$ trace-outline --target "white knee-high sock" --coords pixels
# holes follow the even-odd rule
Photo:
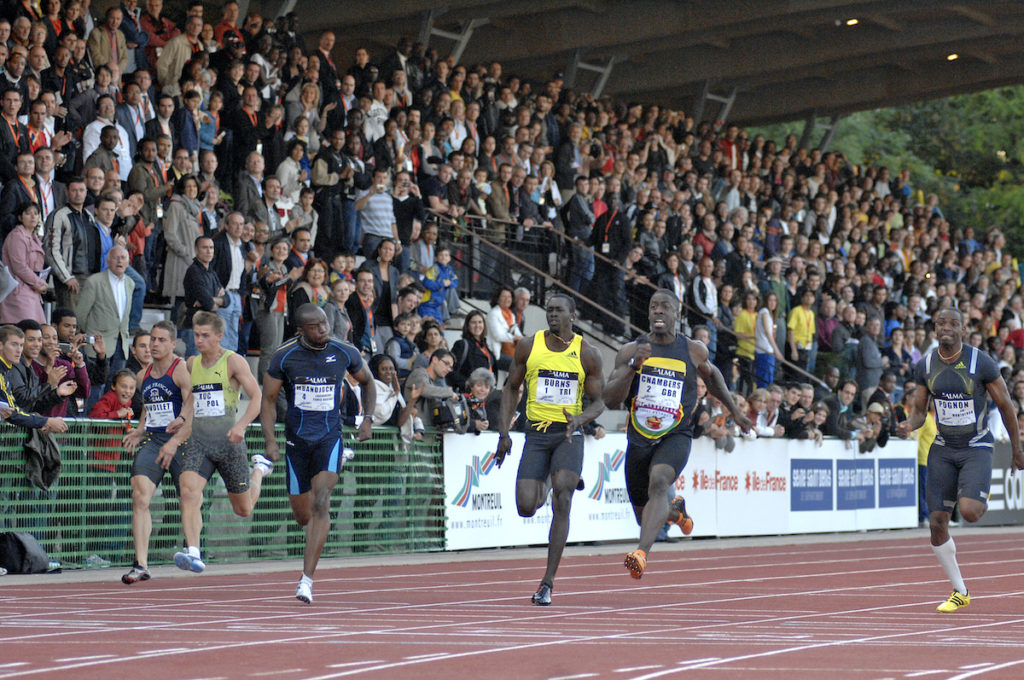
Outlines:
[[[962,578],[956,558],[956,547],[951,536],[948,541],[939,546],[932,546],[932,550],[938,559],[944,571],[951,582],[954,589],[961,594],[967,594],[967,588]]]

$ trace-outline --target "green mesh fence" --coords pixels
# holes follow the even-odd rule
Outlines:
[[[118,421],[68,420],[69,431],[57,437],[64,465],[59,479],[48,492],[30,486],[23,473],[23,432],[5,424],[0,425],[0,531],[32,532],[51,556],[67,567],[87,567],[87,558],[95,554],[115,565],[130,565],[134,558],[131,529],[132,505],[130,482],[131,457],[120,444],[126,427]],[[346,432],[346,441],[356,452],[355,458],[345,464],[332,499],[332,527],[323,555],[327,557],[368,552],[389,553],[440,550],[444,547],[444,494],[441,440],[428,434],[424,441],[404,445],[396,428],[375,428],[371,440],[357,443],[353,432]],[[206,562],[301,557],[305,535],[293,519],[285,484],[284,456],[272,474],[264,480],[261,496],[251,517],[236,517],[218,474],[207,486],[203,508],[202,548]],[[184,542],[176,492],[168,474],[153,499],[149,564],[166,563]],[[266,442],[261,429],[254,425],[245,433],[249,454],[262,453]],[[276,430],[280,449],[284,451],[283,425]]]

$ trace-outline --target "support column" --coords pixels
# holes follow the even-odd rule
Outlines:
[[[843,116],[838,114],[833,116],[830,125],[824,126],[827,130],[820,143],[819,146],[823,151],[827,150],[832,141],[839,123]]]
[[[290,12],[293,11],[296,4],[296,0],[283,0],[280,8],[277,13],[275,18],[279,18],[286,15]]]
[[[590,71],[598,74],[598,78],[590,93],[596,100],[606,86],[614,66],[620,59],[613,55],[607,58],[603,64],[582,61],[581,50],[576,49],[565,71],[565,86],[571,88],[575,87],[580,70]]]
[[[488,18],[473,19],[461,25],[461,29],[457,32],[440,29],[434,26],[435,21],[444,11],[431,9],[425,13],[418,40],[425,45],[429,45],[431,37],[436,36],[451,40],[454,44],[451,50],[451,54],[457,64],[458,63],[475,29],[490,23]]]
[[[816,125],[816,110],[811,110],[806,118],[804,128],[798,142],[798,148],[807,148]]]

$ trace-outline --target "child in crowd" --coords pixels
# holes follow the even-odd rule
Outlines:
[[[112,383],[112,389],[105,393],[103,397],[98,400],[91,410],[89,416],[92,418],[126,420],[136,418],[141,415],[133,412],[131,404],[136,388],[136,375],[128,369],[122,369],[115,373]]]
[[[437,246],[434,264],[426,272],[423,277],[422,283],[428,289],[429,296],[420,306],[419,310],[422,316],[430,316],[443,323],[450,317],[452,306],[452,297],[458,302],[457,290],[458,278],[450,265],[451,259],[450,248],[446,245]],[[458,309],[460,302],[455,303],[454,309]]]
[[[413,320],[415,315],[408,313],[401,313],[394,321],[395,334],[388,341],[385,346],[385,353],[393,360],[399,380],[404,382],[411,371],[418,352],[414,343],[415,335],[413,331]]]
[[[330,262],[329,281],[329,285],[333,286],[336,281],[342,279],[350,281],[354,283],[355,279],[352,273],[355,263],[355,258],[349,253],[342,251],[334,256]]]

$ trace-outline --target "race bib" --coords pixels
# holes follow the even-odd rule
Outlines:
[[[684,372],[645,364],[640,372],[637,392],[633,405],[633,422],[638,431],[651,438],[658,437],[675,427],[682,419],[682,402],[685,376]]]
[[[320,412],[328,412],[335,409],[335,384],[296,384],[294,390],[294,405],[301,410]]]
[[[208,389],[193,388],[195,417],[211,417],[224,416],[226,411],[224,390],[220,386]]]
[[[936,417],[939,424],[956,427],[973,425],[977,423],[977,417],[975,411],[973,399],[940,399],[936,398],[934,402],[936,410]]]
[[[172,422],[175,417],[174,412],[174,403],[167,401],[159,401],[145,404],[146,410],[147,428],[165,428]]]
[[[578,375],[567,371],[539,370],[537,375],[534,399],[539,404],[562,406],[568,406],[577,404],[579,385]]]

